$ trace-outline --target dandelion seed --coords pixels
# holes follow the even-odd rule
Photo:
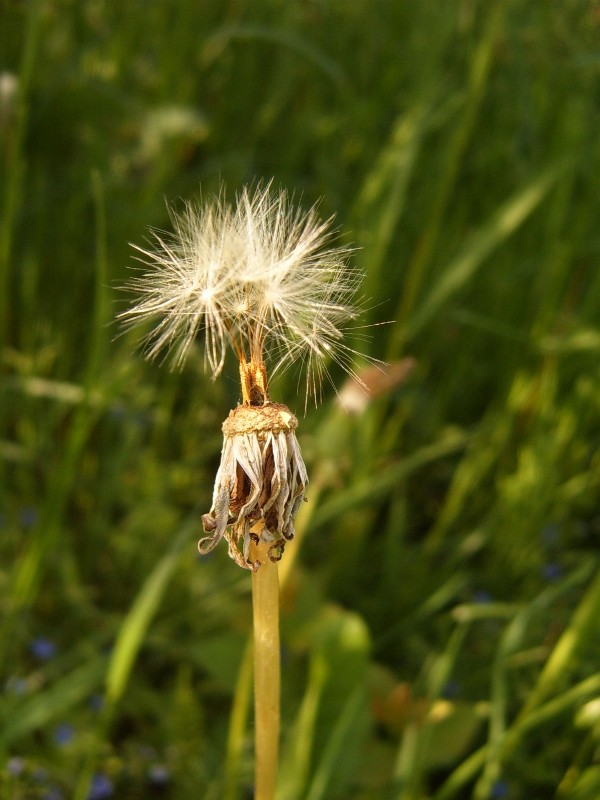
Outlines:
[[[270,401],[267,364],[272,375],[298,363],[304,368],[306,396],[319,399],[323,380],[331,378],[326,361],[333,361],[352,376],[355,351],[343,341],[346,328],[361,312],[354,300],[362,275],[347,266],[348,248],[332,246],[331,220],[320,222],[313,207],[307,213],[293,208],[285,191],[274,192],[269,184],[242,192],[233,208],[220,195],[212,205],[186,205],[182,214],[173,216],[174,235],[154,234],[154,248],[136,248],[148,269],[129,284],[138,295],[137,303],[120,315],[127,326],[149,319],[156,323],[145,336],[144,347],[150,359],[167,350],[175,366],[182,363],[199,334],[203,334],[205,362],[214,379],[222,372],[228,347],[238,359],[243,401],[223,424],[224,443],[210,512],[202,518],[207,536],[199,542],[200,553],[208,553],[225,537],[231,557],[241,566],[255,571],[260,564],[250,556],[252,542],[267,544],[270,560],[280,559],[286,542],[294,536],[294,520],[309,481],[295,433],[298,421],[287,407]]]

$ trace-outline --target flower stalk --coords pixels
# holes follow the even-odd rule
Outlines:
[[[280,717],[279,583],[277,562],[282,558],[286,543],[294,537],[294,519],[304,499],[309,479],[296,436],[297,419],[287,406],[270,400],[266,360],[272,376],[296,362],[304,369],[306,396],[319,400],[323,378],[331,380],[326,363],[331,359],[351,375],[354,351],[344,343],[345,327],[360,314],[353,298],[363,276],[346,265],[347,248],[331,246],[330,222],[319,222],[314,208],[305,213],[292,208],[286,192],[272,192],[270,184],[242,192],[233,208],[220,197],[203,207],[187,204],[182,214],[173,216],[175,232],[171,237],[155,232],[155,249],[136,248],[149,269],[129,284],[139,297],[136,303],[120,315],[128,326],[148,319],[157,321],[144,338],[147,355],[153,359],[161,350],[171,351],[174,365],[181,365],[200,332],[204,334],[204,360],[215,379],[223,369],[228,348],[238,359],[242,400],[222,424],[223,444],[210,510],[201,520],[206,535],[197,544],[202,555],[211,552],[225,538],[231,558],[241,567],[252,572],[255,690],[255,800],[273,800],[276,788]]]
[[[253,545],[253,560],[263,562],[261,568],[252,574],[254,658],[255,753],[255,800],[274,800],[277,775],[280,723],[280,655],[279,632],[279,587],[278,564],[269,560],[263,552],[265,545]]]

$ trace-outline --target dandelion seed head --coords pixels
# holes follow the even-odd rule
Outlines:
[[[274,191],[271,183],[242,191],[234,205],[227,204],[222,193],[207,204],[188,202],[180,213],[172,213],[173,234],[153,230],[151,247],[134,246],[143,269],[128,285],[138,298],[120,317],[127,327],[150,321],[142,340],[145,353],[151,359],[165,352],[175,366],[181,366],[199,334],[203,335],[205,365],[215,378],[224,366],[227,349],[231,349],[241,363],[268,364],[271,372],[279,372],[299,363],[306,373],[305,390],[317,400],[323,379],[332,378],[324,361],[333,362],[350,374],[356,352],[344,343],[348,324],[358,317],[363,308],[355,300],[363,274],[347,265],[350,248],[333,245],[332,220],[320,221],[314,207],[306,211],[295,207],[286,191]]]

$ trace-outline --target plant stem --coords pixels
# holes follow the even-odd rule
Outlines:
[[[252,576],[254,645],[255,738],[255,800],[274,800],[277,774],[280,716],[280,656],[279,633],[279,591],[278,566],[268,558],[269,544],[255,545],[252,559],[261,561],[261,566]]]

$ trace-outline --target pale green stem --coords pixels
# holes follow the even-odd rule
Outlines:
[[[259,545],[254,548],[253,560],[261,561],[261,566],[252,576],[253,619],[254,633],[254,680],[255,714],[255,800],[274,800],[276,788],[280,721],[280,655],[279,632],[279,584],[277,564],[270,561],[267,554],[269,546]]]

